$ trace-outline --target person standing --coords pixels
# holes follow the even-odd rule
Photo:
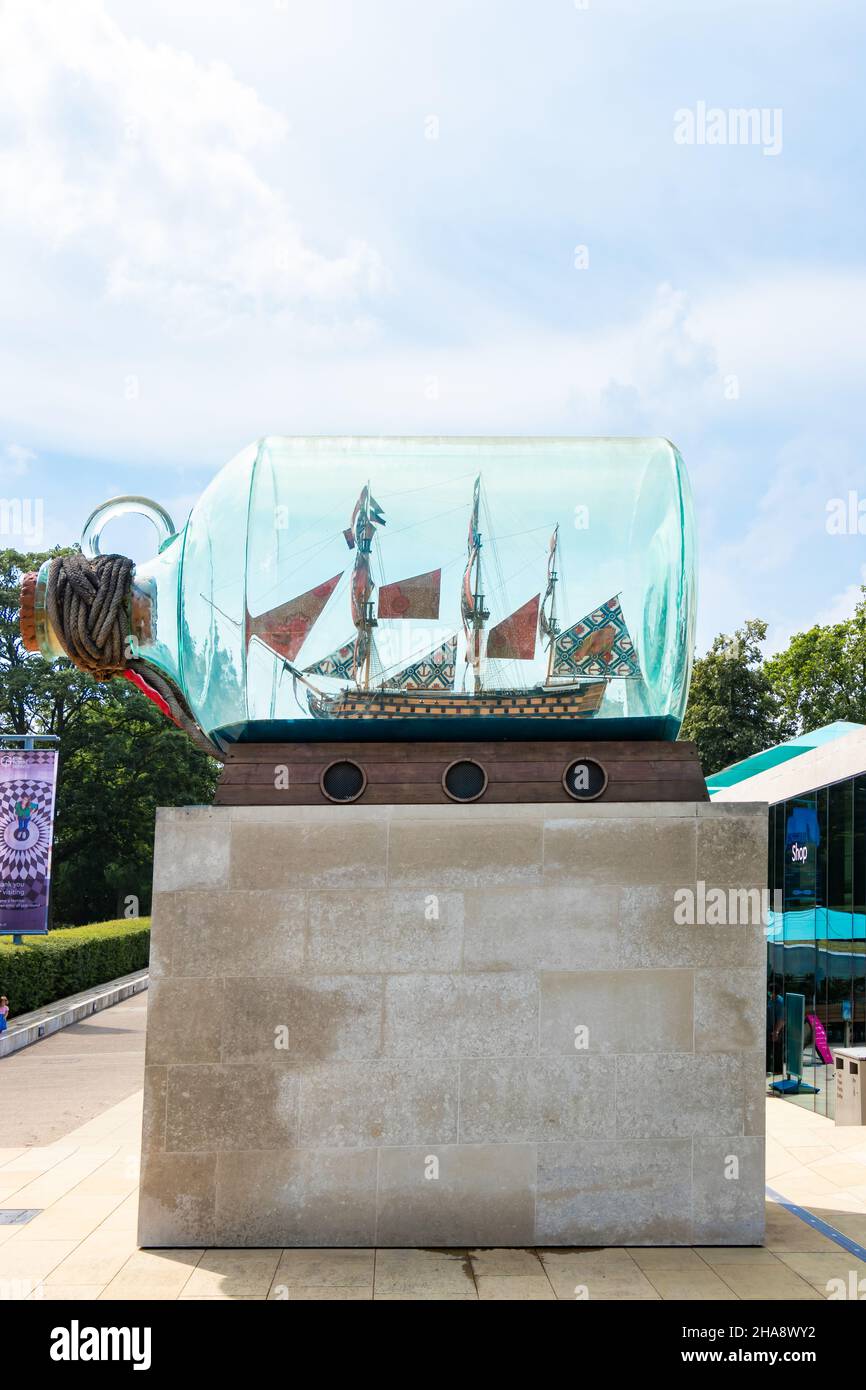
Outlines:
[[[37,810],[37,806],[35,802],[31,801],[25,802],[23,797],[16,802],[15,808],[15,814],[18,820],[18,832],[27,832],[32,814]]]

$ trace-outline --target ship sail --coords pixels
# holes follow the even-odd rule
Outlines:
[[[304,668],[304,674],[310,674],[348,681],[352,679],[355,662],[356,637],[352,637],[345,644],[313,664]]]
[[[440,606],[441,568],[396,582],[380,586],[378,600],[378,619],[399,620],[407,619],[418,620],[429,619],[438,620]]]
[[[482,639],[484,625],[489,615],[484,609],[481,588],[481,536],[479,528],[480,494],[481,475],[474,480],[473,501],[468,533],[467,560],[462,583],[461,598],[461,612],[466,640],[466,662],[473,667],[475,693],[481,690]]]
[[[449,691],[453,690],[455,680],[456,666],[457,634],[450,638],[385,682],[382,688],[394,688],[402,690]]]
[[[341,572],[309,591],[255,617],[247,613],[246,622],[246,640],[248,646],[253,637],[257,638],[277,654],[290,661],[294,660],[341,578]]]
[[[532,660],[535,654],[536,638],[536,628],[539,612],[540,594],[536,594],[516,611],[491,628],[488,637],[486,654],[488,659],[515,660]]]
[[[552,675],[562,677],[639,677],[641,673],[636,653],[622,613],[618,596],[615,596],[578,622],[555,637]]]

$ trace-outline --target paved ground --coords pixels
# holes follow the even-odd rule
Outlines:
[[[141,993],[1,1060],[2,1142],[7,1145],[48,1145],[138,1090],[142,1087],[147,994]]]
[[[133,999],[2,1062],[5,1149],[0,1149],[0,1208],[39,1208],[42,1213],[25,1225],[0,1225],[0,1298],[133,1299],[573,1300],[577,1296],[599,1299],[820,1300],[834,1292],[832,1279],[866,1290],[866,1260],[838,1243],[844,1237],[866,1247],[866,1128],[836,1130],[832,1122],[779,1100],[768,1100],[768,1182],[773,1191],[831,1226],[837,1238],[813,1227],[775,1200],[768,1201],[765,1248],[438,1251],[430,1250],[201,1250],[137,1251],[135,1237],[140,1112],[141,1036],[144,1000]],[[10,1141],[8,1119],[20,1102],[22,1131],[29,1125],[39,1139],[32,1145]],[[89,1116],[56,1137],[62,1116],[79,1111]],[[10,1104],[9,1076],[18,1092]]]

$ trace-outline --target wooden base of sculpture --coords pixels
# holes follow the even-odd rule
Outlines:
[[[694,744],[682,741],[591,741],[503,740],[471,743],[400,740],[385,742],[351,742],[241,743],[231,746],[214,801],[217,806],[288,805],[320,805],[344,801],[367,805],[445,803],[470,800],[490,804],[547,803],[594,800],[617,803],[708,800],[704,778]],[[456,780],[448,770],[467,762],[481,769],[483,789],[470,796],[451,795],[448,784]],[[362,774],[351,797],[329,795],[327,773],[335,764],[355,766]],[[591,775],[584,777],[569,770],[587,765]]]

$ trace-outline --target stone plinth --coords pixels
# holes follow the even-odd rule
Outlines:
[[[448,1246],[756,1244],[763,1236],[765,965],[763,929],[755,902],[725,894],[738,924],[706,925],[702,888],[762,889],[766,865],[766,812],[763,806],[683,802],[636,805],[581,805],[226,808],[165,810],[158,813],[139,1241],[144,1246]],[[675,923],[689,914],[684,889],[695,893],[695,922]]]

